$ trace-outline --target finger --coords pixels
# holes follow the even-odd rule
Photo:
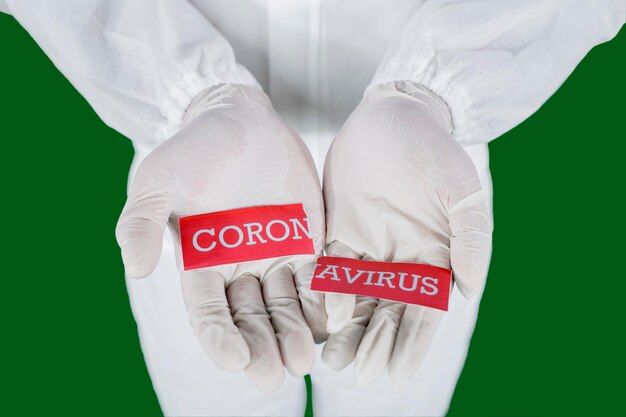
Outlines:
[[[344,368],[353,361],[362,338],[374,310],[378,302],[376,298],[357,296],[354,311],[354,316],[339,332],[329,335],[322,353],[322,359],[326,365],[335,370],[340,370]]]
[[[160,257],[164,230],[170,214],[170,207],[164,171],[164,167],[156,167],[155,157],[149,159],[140,165],[132,185],[126,204],[118,221],[116,229],[116,239],[122,251],[122,256],[127,276],[134,278],[142,278],[147,276],[155,269]]]
[[[321,343],[325,341],[328,335],[326,330],[327,318],[324,301],[324,293],[317,292],[310,289],[313,273],[317,263],[314,261],[304,265],[296,270],[294,276],[301,304],[302,311],[313,336],[315,343]]]
[[[262,286],[264,300],[266,308],[269,313],[271,321],[278,343],[283,363],[289,372],[295,376],[305,376],[313,366],[315,354],[313,337],[303,315],[291,270],[288,266],[283,266],[268,274]]]
[[[407,305],[404,311],[389,364],[389,375],[390,381],[393,387],[398,390],[404,387],[416,372],[426,355],[429,349],[443,315],[442,311],[430,308],[413,305]]]
[[[227,287],[227,296],[235,324],[238,328],[246,342],[250,351],[250,361],[248,366],[245,370],[246,374],[252,383],[259,389],[265,392],[275,391],[282,383],[284,376],[284,370],[275,333],[266,310],[261,291],[261,286],[257,278],[247,274],[236,279]]]
[[[326,293],[325,296],[325,309],[328,317],[326,329],[328,333],[333,334],[339,332],[349,321],[354,314],[356,297],[352,294]]]
[[[187,309],[190,322],[201,345],[211,360],[222,369],[230,371],[240,371],[246,368],[250,361],[250,351],[239,329],[235,326],[227,300],[223,277],[216,273],[208,270],[194,270],[183,272],[181,282],[183,295]]]
[[[452,235],[450,243],[450,258],[455,280],[461,293],[468,299],[482,290],[487,275],[491,251],[492,224],[486,203],[486,195],[483,190],[474,193],[455,204],[449,211],[449,222]]]
[[[352,318],[355,310],[355,295],[351,294],[325,293],[325,308],[328,319],[327,324],[327,331],[331,334],[339,332]],[[333,241],[327,248],[328,256],[332,256],[355,259],[360,259],[360,255],[339,241]]]
[[[402,315],[406,306],[405,304],[393,302],[385,300],[380,300],[370,320],[362,340],[357,350],[355,361],[355,381],[358,386],[363,386],[373,381],[382,375],[389,362],[397,335]]]

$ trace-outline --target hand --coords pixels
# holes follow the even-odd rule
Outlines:
[[[481,291],[487,271],[490,256],[492,226],[478,176],[470,158],[450,134],[451,122],[445,103],[421,86],[399,82],[372,87],[336,137],[327,157],[324,178],[324,194],[326,207],[328,255],[376,261],[421,263],[452,269],[456,284],[464,297],[470,297]],[[414,374],[427,352],[444,312],[430,308],[352,295],[326,293],[329,336],[322,355],[325,363],[338,370],[355,360],[355,380],[361,386],[379,377],[387,366],[391,383],[398,388],[403,386]]]
[[[314,342],[310,327],[316,339],[324,340],[326,326],[322,295],[311,292],[309,288],[316,255],[293,256],[186,271],[182,268],[178,217],[250,206],[303,203],[317,254],[323,250],[324,222],[323,200],[314,164],[302,140],[278,118],[268,99],[258,87],[222,85],[200,94],[188,109],[182,129],[173,137],[154,150],[139,167],[116,231],[127,275],[135,278],[149,276],[159,261],[164,230],[168,224],[174,237],[183,293],[191,325],[208,356],[221,368],[232,371],[244,370],[251,381],[263,391],[272,391],[282,384],[285,366],[293,375],[304,375],[311,369],[314,359]]]

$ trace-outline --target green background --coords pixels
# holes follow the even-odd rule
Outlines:
[[[623,410],[624,340],[624,272],[620,263],[625,257],[624,167],[626,148],[624,128],[626,85],[626,32],[593,50],[553,97],[533,117],[490,145],[495,195],[494,252],[486,290],[468,358],[451,406],[449,416],[533,416],[615,414]],[[3,41],[1,118],[2,124],[2,213],[4,236],[2,287],[2,415],[42,415],[60,411],[67,415],[160,415],[160,411],[143,361],[123,279],[123,268],[113,231],[125,198],[125,185],[133,150],[130,142],[106,126],[12,17],[1,15],[0,37]]]

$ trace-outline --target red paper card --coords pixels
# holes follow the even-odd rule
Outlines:
[[[303,204],[289,204],[285,205],[250,207],[183,217],[179,218],[182,252],[184,269],[189,270],[213,266],[251,261],[292,255],[315,254],[314,246]]]
[[[424,306],[447,311],[451,284],[451,270],[428,265],[409,263],[397,263],[366,261],[344,258],[326,256],[318,258],[317,265],[312,280],[311,289],[317,291],[353,294]]]

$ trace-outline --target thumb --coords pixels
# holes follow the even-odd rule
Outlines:
[[[327,332],[333,334],[338,332],[353,318],[356,302],[356,296],[352,294],[329,293],[325,293],[325,308],[328,319],[327,324]],[[361,258],[358,253],[342,243],[338,241],[333,241],[326,249],[328,255],[338,257],[357,259]]]
[[[325,342],[328,336],[327,331],[327,320],[325,308],[324,294],[313,291],[310,289],[312,277],[317,263],[314,261],[304,264],[295,270],[294,277],[297,285],[297,289],[303,314],[313,336],[315,343],[320,343]]]
[[[129,194],[126,204],[118,221],[116,229],[116,238],[122,252],[122,257],[127,276],[133,278],[142,278],[147,276],[155,269],[161,254],[163,234],[171,211],[165,182],[151,173],[159,171],[151,170],[147,159],[139,168]]]
[[[469,298],[477,294],[483,288],[487,273],[491,254],[492,230],[492,222],[487,208],[485,191],[481,190],[466,197],[454,205],[449,212],[449,223],[452,235],[450,245],[450,259],[455,281],[464,297]]]

